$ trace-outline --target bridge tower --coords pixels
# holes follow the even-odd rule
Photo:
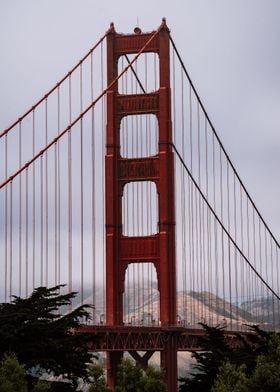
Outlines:
[[[138,53],[150,39],[144,51],[158,54],[159,66],[159,89],[153,93],[130,94],[119,94],[117,82],[107,93],[107,132],[105,165],[106,185],[106,303],[107,325],[117,326],[123,324],[123,299],[125,275],[129,263],[153,263],[157,272],[158,288],[160,295],[160,317],[161,327],[165,329],[176,324],[176,273],[175,250],[175,218],[174,195],[174,161],[172,149],[171,101],[170,84],[169,43],[169,30],[164,19],[157,33],[143,33],[137,28],[135,34],[125,35],[116,33],[112,24],[107,36],[107,72],[108,86],[115,79],[118,73],[118,60],[123,55]],[[155,183],[158,197],[158,231],[155,235],[133,237],[125,236],[122,231],[122,202],[124,185],[134,181],[151,181]],[[122,157],[120,153],[120,122],[125,115],[153,114],[157,117],[159,134],[158,152],[155,156],[128,158]],[[169,392],[177,390],[177,347],[168,340],[166,346],[161,353],[161,365],[164,370]],[[107,352],[107,368],[109,385],[114,388],[116,379],[117,366],[122,356],[121,352]],[[137,359],[137,355],[135,351],[133,356]]]

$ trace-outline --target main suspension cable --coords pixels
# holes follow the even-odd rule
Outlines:
[[[189,177],[191,178],[192,182],[204,201],[205,202],[215,218],[232,243],[235,247],[235,248],[243,258],[250,267],[264,284],[271,293],[280,301],[280,297],[269,285],[262,277],[248,259],[240,248],[236,243],[234,239],[224,225],[212,207],[204,194],[201,190],[198,184],[194,178],[191,172],[186,165],[182,157],[176,147],[172,142],[171,145],[177,156],[184,167]]]
[[[174,41],[170,35],[170,41],[186,76],[202,110],[215,136],[218,143],[230,165],[239,182],[246,195],[252,204],[260,218],[262,222],[277,245],[278,248],[280,248],[280,244],[279,243],[266,223],[260,212],[256,206],[245,186],[234,166],[220,139],[214,126],[202,102],[186,68],[176,46]]]
[[[106,37],[108,33],[108,30],[98,41],[84,56],[63,78],[58,82],[40,99],[29,109],[11,125],[0,133],[0,139],[5,135],[7,134],[19,123],[27,116],[47,98],[69,77],[87,58],[103,41]]]
[[[86,107],[83,112],[78,115],[61,133],[54,138],[39,152],[30,160],[28,161],[9,177],[5,181],[0,184],[0,189],[2,188],[10,182],[17,176],[34,162],[47,151],[48,151],[50,147],[57,143],[57,141],[73,127],[77,123],[81,120],[90,109],[94,107],[99,100],[114,86],[117,81],[121,78],[144,51],[156,36],[159,32],[161,28],[161,25],[149,39],[142,48],[129,63],[115,79],[103,90],[91,104]]]

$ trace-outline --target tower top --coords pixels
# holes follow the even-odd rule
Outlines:
[[[162,17],[162,21],[160,26],[159,26],[158,30],[164,29],[168,31],[170,31],[168,27],[166,22],[166,18],[164,17]],[[116,33],[115,26],[114,27],[114,22],[111,22],[110,25],[109,30],[108,28],[107,33]],[[137,25],[134,29],[133,32],[136,34],[142,34],[142,29],[138,26],[138,22]]]

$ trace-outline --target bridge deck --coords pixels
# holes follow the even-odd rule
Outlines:
[[[204,349],[199,344],[199,338],[205,334],[204,329],[191,329],[178,326],[120,326],[98,325],[81,325],[76,333],[86,333],[93,336],[89,344],[90,350],[95,351],[163,351],[167,343],[170,344],[170,339],[172,344],[177,347],[177,351],[198,351]],[[233,347],[238,343],[235,332],[229,331],[225,331],[225,337]]]

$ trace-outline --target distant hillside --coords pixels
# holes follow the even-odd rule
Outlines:
[[[244,302],[239,306],[230,303],[212,293],[204,291],[200,292],[191,291],[189,292],[178,292],[177,299],[177,323],[187,327],[198,327],[198,323],[202,322],[207,324],[214,325],[221,324],[233,329],[238,329],[245,324],[260,324],[265,328],[270,328],[272,324],[279,324],[280,316],[280,305],[270,297],[253,300]],[[152,324],[157,325],[159,322],[159,294],[155,283],[148,288],[143,289],[136,285],[129,287],[124,296],[124,323],[136,325],[148,325]],[[104,321],[105,305],[104,289],[100,286],[96,286],[94,295],[91,288],[86,286],[84,289],[84,298],[83,303],[94,304],[95,322]],[[79,293],[72,304],[74,308],[80,303],[81,297]]]
[[[255,322],[256,323],[268,328],[272,325],[276,325],[276,326],[280,327],[280,304],[278,300],[271,297],[264,297],[256,300],[246,301],[241,304],[241,309],[242,309],[250,314]]]

